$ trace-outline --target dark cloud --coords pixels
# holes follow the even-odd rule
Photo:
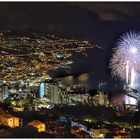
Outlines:
[[[91,11],[97,14],[100,18],[100,20],[127,20],[125,19],[129,20],[133,19],[133,15],[134,16],[139,14],[136,14],[140,12],[140,3],[134,2],[135,3],[129,2],[104,2],[106,3],[102,2],[93,2],[91,3],[77,3],[77,6],[79,6],[83,8]],[[136,19],[139,20],[139,18]]]
[[[64,21],[71,22],[71,20],[75,21],[76,20],[77,21],[83,17],[83,21],[91,18],[95,20],[113,20],[132,19],[137,16],[140,11],[140,3],[126,3],[120,2],[122,3],[111,2],[113,3],[105,2],[107,3],[99,2],[91,2],[87,3],[83,2],[74,2],[76,3],[69,2],[65,3],[61,2],[57,3],[55,2],[51,3],[47,2],[46,3],[40,2],[42,3],[34,2],[35,3],[29,2],[24,2],[16,3],[18,2],[9,3],[11,2],[3,3],[1,1],[0,6],[1,11],[0,13],[0,17],[5,17],[9,22],[14,23],[23,23],[21,22],[28,23],[28,24],[34,22],[34,24],[40,23],[44,20],[45,23],[47,23],[47,19],[50,23],[55,21],[58,22]]]
[[[95,24],[94,23],[94,22],[101,21],[107,21],[122,20],[120,21],[129,20],[139,20],[140,18],[139,14],[140,12],[140,3],[115,3],[91,2],[87,3],[83,2],[74,2],[76,3],[70,2],[58,2],[60,3],[52,2],[54,3],[46,2],[40,2],[42,3],[34,2],[35,3],[29,2],[24,2],[2,3],[1,1],[0,6],[1,11],[0,14],[0,27],[4,26],[24,28],[29,28],[42,30],[52,32],[67,32],[67,30],[71,30],[72,31],[76,29],[81,28],[83,31],[84,29],[80,27],[89,27]]]
[[[95,20],[99,19],[98,15],[93,13],[93,12],[86,10],[80,7],[74,6],[72,6],[66,3],[0,3],[0,7],[6,7],[1,9],[0,18],[1,18],[0,23],[1,26],[22,27],[20,28],[32,28],[50,31],[52,31],[56,30],[60,32],[66,30],[67,28],[71,28],[76,27],[78,28],[79,24],[81,24],[85,26],[88,26],[92,20]]]

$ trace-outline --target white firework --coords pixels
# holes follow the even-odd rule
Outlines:
[[[128,75],[131,74],[128,72],[133,68],[136,72],[140,72],[140,34],[133,32],[129,32],[127,33],[122,35],[120,38],[119,42],[117,43],[117,47],[115,48],[114,49],[113,55],[110,61],[110,66],[109,66],[112,70],[112,74],[116,76],[118,76],[122,79],[127,79],[127,74],[129,78],[130,77],[132,77]]]

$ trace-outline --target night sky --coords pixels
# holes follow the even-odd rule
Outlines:
[[[92,43],[98,45],[104,49],[95,49],[88,51],[88,57],[84,57],[80,55],[75,55],[74,59],[75,63],[72,67],[70,74],[78,75],[82,73],[89,73],[90,77],[89,84],[93,85],[99,81],[110,81],[111,84],[115,80],[110,80],[111,76],[110,75],[110,70],[108,69],[109,61],[112,52],[112,48],[115,47],[116,43],[118,39],[121,34],[131,30],[140,31],[140,3],[127,3],[114,3],[116,2],[110,3],[101,3],[103,2],[95,3],[96,2],[84,3],[79,2],[71,3],[70,2],[64,3],[61,2],[57,3],[53,2],[51,3],[47,2],[37,3],[38,2],[30,3],[13,3],[15,2],[9,3],[0,3],[0,27],[2,28],[21,29],[35,31],[42,31],[51,34],[55,34],[62,37],[69,38],[73,38],[83,40],[87,40]],[[54,73],[54,77],[58,77],[63,76],[66,74],[63,69],[58,72]]]

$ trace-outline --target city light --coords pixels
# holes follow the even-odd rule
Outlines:
[[[0,2],[0,13],[0,138],[15,138],[48,139],[52,138],[57,139],[69,138],[76,139],[119,139],[140,138],[140,3],[132,3],[88,2],[79,2],[75,1],[69,2],[28,2]]]
[[[68,39],[57,37],[43,33],[34,33],[30,32],[31,35],[32,33],[32,37],[23,33],[19,31],[18,33],[22,35],[20,36],[14,36],[12,32],[12,31],[7,30],[9,31],[1,31],[0,42],[0,60],[1,62],[0,67],[1,71],[0,76],[1,79],[6,81],[23,80],[29,79],[32,80],[37,78],[40,77],[44,78],[44,79],[48,77],[48,72],[52,70],[56,70],[60,68],[69,68],[73,64],[73,60],[70,60],[73,53],[76,52],[83,53],[87,50],[96,47],[96,45],[93,45],[84,41],[77,40],[73,39]],[[37,37],[33,38],[35,35]]]

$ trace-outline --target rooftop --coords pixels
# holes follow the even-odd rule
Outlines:
[[[39,125],[43,125],[45,124],[37,120],[34,120],[30,122],[29,121],[28,125],[34,125],[32,126],[36,125],[35,126]]]

